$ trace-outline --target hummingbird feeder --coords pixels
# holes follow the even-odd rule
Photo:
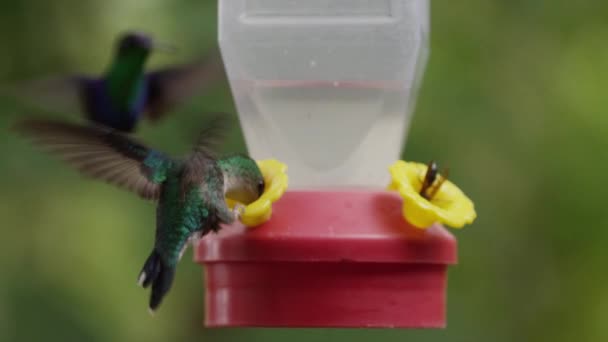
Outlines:
[[[434,223],[419,229],[404,218],[404,210],[411,212],[412,201],[405,201],[409,189],[421,186],[391,175],[406,164],[388,169],[399,157],[428,55],[429,0],[315,0],[299,1],[269,0],[219,0],[219,43],[250,154],[258,160],[267,180],[265,196],[246,209],[242,222],[225,228],[202,239],[197,246],[195,258],[205,268],[205,325],[209,327],[368,327],[439,328],[445,326],[447,267],[457,262],[456,240],[441,224]],[[426,206],[423,212],[441,214],[450,208],[439,207],[434,211]],[[442,222],[427,214],[425,222]],[[289,189],[285,172],[288,165]]]

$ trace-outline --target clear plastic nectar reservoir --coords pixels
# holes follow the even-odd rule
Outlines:
[[[290,188],[333,187],[382,187],[388,183],[388,174],[382,165],[389,165],[399,157],[428,53],[429,16],[427,0],[317,0],[297,1],[275,0],[220,0],[220,46],[250,154],[256,159],[277,158],[290,166]]]

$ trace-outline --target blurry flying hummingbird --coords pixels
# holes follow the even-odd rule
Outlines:
[[[155,50],[166,50],[171,47],[154,42],[146,33],[129,32],[122,35],[118,40],[113,59],[105,73],[97,77],[82,75],[67,75],[31,82],[12,90],[13,95],[30,101],[34,100],[46,109],[73,113],[78,112],[82,113],[91,121],[125,132],[133,132],[139,120],[145,117],[153,122],[162,117],[174,106],[192,96],[198,91],[224,76],[224,70],[219,53],[215,50],[203,59],[189,64],[148,72],[144,70],[145,64],[151,52]]]
[[[138,283],[145,288],[152,286],[149,307],[152,312],[157,308],[171,287],[177,265],[190,240],[200,238],[210,231],[217,231],[221,224],[229,224],[238,218],[244,206],[240,205],[231,210],[224,201],[226,196],[246,205],[255,200],[263,193],[265,185],[262,175],[255,161],[244,155],[232,155],[219,158],[215,156],[210,147],[222,129],[221,120],[216,119],[202,131],[197,144],[189,155],[181,159],[173,158],[146,146],[114,130],[98,126],[85,126],[48,120],[29,119],[15,125],[16,130],[45,150],[59,157],[88,176],[102,180],[136,193],[145,199],[157,201],[155,245],[139,276]]]

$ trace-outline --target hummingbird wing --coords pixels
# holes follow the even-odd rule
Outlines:
[[[82,86],[89,78],[85,76],[77,75],[68,75],[62,74],[47,77],[35,80],[22,81],[11,85],[5,85],[1,87],[0,92],[17,100],[23,103],[34,106],[43,110],[60,113],[82,113],[83,111],[81,96],[82,96]]]
[[[190,158],[197,158],[201,156],[208,157],[215,157],[220,145],[224,140],[228,133],[233,123],[233,119],[231,115],[227,113],[218,112],[207,114],[208,118],[198,133],[198,135]]]
[[[100,126],[85,126],[49,120],[28,119],[20,122],[14,127],[17,131],[45,150],[59,157],[80,171],[87,176],[102,180],[135,193],[146,199],[158,199],[160,194],[160,187],[166,176],[166,173],[173,163],[171,159],[116,131]]]
[[[231,121],[229,114],[225,113],[212,113],[203,128],[199,130],[199,135],[197,140],[190,155],[185,159],[181,182],[181,190],[182,196],[194,184],[202,184],[202,189],[210,186],[209,182],[204,182],[204,178],[215,180],[216,178],[221,181],[223,187],[223,176],[214,174],[215,170],[217,149],[228,131]]]
[[[149,90],[145,111],[148,119],[154,121],[161,118],[175,106],[191,98],[220,80],[226,79],[223,63],[219,51],[216,49],[203,58],[188,64],[168,68],[148,73],[147,78]]]

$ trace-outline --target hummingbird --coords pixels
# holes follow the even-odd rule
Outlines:
[[[172,47],[154,41],[149,35],[139,32],[125,32],[117,41],[113,58],[105,72],[97,77],[81,74],[63,75],[32,82],[13,89],[12,94],[23,99],[36,100],[46,108],[75,113],[82,113],[90,121],[124,132],[133,132],[142,118],[155,122],[164,116],[176,105],[195,95],[197,91],[208,86],[225,75],[219,51],[214,50],[205,57],[192,63],[146,72],[145,65],[153,51],[173,51]]]
[[[46,119],[25,119],[15,124],[16,131],[38,147],[58,157],[84,174],[138,194],[144,199],[156,201],[156,228],[154,245],[138,277],[138,284],[144,288],[151,287],[149,310],[154,313],[172,286],[177,265],[190,242],[194,242],[210,232],[217,232],[223,224],[229,224],[239,219],[245,205],[253,202],[264,192],[265,184],[262,174],[255,161],[246,155],[234,154],[218,157],[211,148],[221,132],[225,120],[213,119],[200,133],[199,138],[192,151],[187,156],[180,158],[171,157],[155,149],[150,148],[121,132],[104,126],[94,125],[87,126]],[[240,203],[231,210],[226,203],[226,196]]]

